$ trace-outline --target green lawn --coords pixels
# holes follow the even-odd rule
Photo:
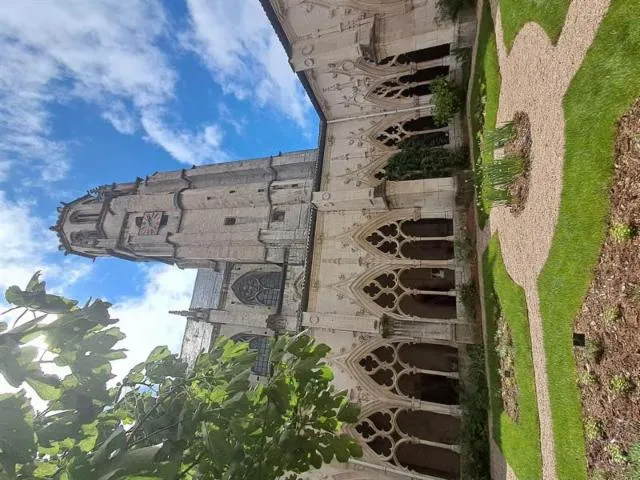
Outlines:
[[[580,480],[586,478],[585,446],[581,421],[581,403],[575,379],[575,366],[572,348],[572,336],[573,324],[588,290],[606,232],[609,209],[609,191],[612,174],[616,122],[640,94],[640,24],[637,20],[640,9],[640,0],[614,0],[599,30],[593,45],[564,99],[566,144],[563,190],[559,218],[550,255],[538,283],[543,320],[556,453],[557,474],[560,479]],[[503,0],[504,10],[508,3]]]
[[[505,45],[510,50],[517,34],[526,23],[532,21],[537,23],[543,28],[554,44],[557,42],[563,27],[567,10],[572,0],[500,0],[500,4]]]
[[[526,302],[523,289],[513,282],[508,274],[501,255],[499,241],[495,236],[490,242],[484,255],[483,274],[485,289],[484,293],[487,325],[487,355],[489,366],[490,397],[493,422],[493,433],[496,441],[508,462],[520,480],[540,480],[541,473],[540,435],[529,327]],[[515,375],[519,390],[520,417],[517,424],[503,411],[500,393],[499,362],[494,343],[497,319],[501,312],[511,329],[515,353]]]
[[[476,171],[481,171],[482,164],[493,162],[493,150],[485,148],[482,152],[477,134],[482,130],[495,130],[500,92],[501,80],[494,27],[488,0],[485,0],[479,32],[475,71],[471,92],[471,115],[474,156],[476,163]],[[478,208],[478,220],[480,227],[484,228],[491,205],[480,196],[480,204]],[[477,175],[478,179],[482,175]]]

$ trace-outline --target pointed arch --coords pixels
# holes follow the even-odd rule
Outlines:
[[[375,410],[366,413],[352,431],[355,435],[369,451],[369,456],[401,470],[448,479],[459,478],[460,468],[459,452],[460,418],[436,413],[393,406],[381,406]]]
[[[380,106],[389,107],[396,107],[413,105],[418,97],[431,95],[431,84],[436,78],[449,75],[450,69],[449,65],[440,61],[438,65],[425,65],[412,69],[408,69],[377,81],[368,89],[365,95],[365,99]]]
[[[411,341],[390,341],[374,347],[360,356],[357,361],[358,368],[368,379],[369,384],[376,384],[378,390],[383,390],[397,397],[402,397],[445,406],[458,405],[459,401],[458,382],[458,353],[455,347]],[[416,355],[411,353],[410,347],[426,356],[421,359]]]
[[[267,306],[272,307],[277,305],[279,300],[282,280],[282,272],[272,272],[252,271],[243,275],[234,282],[231,288],[235,295],[242,303],[246,305]]]
[[[393,211],[377,217],[374,221],[364,225],[354,233],[354,239],[358,245],[370,253],[379,256],[381,255],[398,260],[423,260],[446,261],[454,258],[453,244],[454,236],[454,228],[453,219],[445,216],[434,218],[420,218],[416,209],[404,209]]]

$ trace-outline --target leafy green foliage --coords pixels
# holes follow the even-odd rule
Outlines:
[[[610,392],[616,396],[620,396],[627,395],[633,391],[634,385],[628,377],[624,375],[615,375],[610,378],[609,384],[609,388]]]
[[[617,323],[621,319],[622,313],[620,307],[617,305],[610,305],[605,308],[603,312],[603,319],[606,325],[611,325]]]
[[[482,182],[484,186],[484,198],[493,205],[503,205],[511,202],[511,196],[509,192],[509,186],[515,181],[518,176],[524,172],[525,166],[524,158],[512,155],[508,155],[498,159],[495,159],[493,163],[482,166]]]
[[[593,385],[594,385],[598,382],[598,378],[596,374],[592,372],[588,371],[582,371],[578,376],[578,384],[583,387],[587,387]]]
[[[488,386],[485,368],[485,359],[483,347],[479,345],[470,345],[467,350],[470,362],[468,373],[461,396],[461,406],[464,416],[461,432],[462,464],[462,472],[461,479],[490,480],[489,427],[488,423],[489,407],[489,397]]]
[[[602,424],[599,420],[592,418],[588,418],[584,420],[585,438],[589,441],[594,441],[601,437],[603,432]]]
[[[461,110],[463,93],[461,89],[447,78],[443,76],[433,80],[430,84],[431,91],[434,108],[433,116],[435,124],[441,126],[446,126],[456,113]]]
[[[46,293],[45,286],[36,273],[25,290],[10,286],[5,297],[34,317],[10,327],[0,322],[0,374],[13,387],[29,384],[48,407],[36,413],[24,392],[0,395],[0,479],[118,480],[123,479],[153,480],[279,478],[286,474],[291,477],[334,460],[343,462],[362,455],[361,447],[350,437],[339,433],[343,425],[357,422],[360,410],[348,402],[345,392],[336,392],[330,382],[334,376],[323,360],[330,348],[303,334],[293,337],[281,336],[272,346],[270,360],[274,374],[263,383],[251,384],[250,371],[257,355],[244,344],[221,338],[210,351],[199,356],[192,370],[166,347],[155,347],[145,362],[137,365],[113,388],[106,383],[114,379],[110,363],[126,355],[116,345],[124,336],[108,313],[109,303],[98,300],[79,306],[77,302]],[[69,373],[63,378],[45,373],[41,368],[47,363],[66,368]],[[44,354],[28,343],[39,337],[47,345]]]
[[[478,223],[482,229],[485,225],[492,205],[490,200],[485,198],[485,190],[482,180],[482,166],[493,163],[493,149],[481,148],[485,133],[495,129],[496,125],[501,83],[497,46],[491,10],[489,2],[484,2],[478,32],[474,74],[471,85],[470,106],[470,117],[472,129],[472,145],[476,173],[475,177],[478,194]]]
[[[627,457],[621,445],[617,443],[611,443],[607,445],[606,450],[611,460],[614,464],[623,465],[627,463]]]
[[[635,237],[637,233],[636,229],[632,226],[624,223],[618,222],[614,222],[611,226],[609,232],[614,241],[618,243],[622,243],[630,240]]]
[[[474,247],[473,242],[470,236],[466,235],[463,239],[454,239],[454,245],[455,259],[461,262],[465,262],[473,260]]]
[[[464,307],[467,317],[471,321],[475,321],[477,312],[478,289],[474,282],[470,282],[461,286],[459,291],[460,293],[460,299]]]
[[[411,180],[416,179],[449,177],[468,166],[468,151],[464,148],[452,149],[427,147],[419,139],[413,142],[405,141],[399,143],[401,150],[393,155],[385,168],[386,178],[390,180]]]
[[[485,142],[490,142],[493,146],[493,148],[497,148],[504,147],[507,143],[515,138],[517,133],[516,128],[513,122],[508,122],[492,130],[487,130],[484,134],[484,138]]]
[[[596,363],[600,361],[604,352],[604,347],[602,343],[599,339],[587,339],[585,343],[585,351],[584,349],[586,359],[592,362]]]

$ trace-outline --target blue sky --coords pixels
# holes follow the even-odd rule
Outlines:
[[[166,313],[169,308],[186,308],[196,272],[179,270],[160,265],[131,263],[117,259],[100,259],[95,262],[58,253],[56,236],[47,228],[55,222],[58,202],[72,199],[101,184],[131,180],[157,171],[177,169],[187,166],[263,156],[316,146],[317,118],[257,0],[54,0],[49,2],[24,0],[6,3],[0,11],[0,243],[4,251],[0,259],[0,288],[25,283],[34,271],[41,268],[51,287],[74,298],[102,297],[114,302],[113,315],[122,319],[132,363],[144,357],[156,344],[169,344],[175,351],[180,345],[183,321]]]

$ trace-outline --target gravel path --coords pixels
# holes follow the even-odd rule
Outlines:
[[[547,259],[557,219],[560,202],[565,141],[564,136],[564,114],[562,106],[563,97],[595,36],[598,27],[611,0],[574,0],[570,6],[561,36],[555,48],[539,24],[527,23],[519,33],[509,54],[504,45],[500,12],[495,12],[496,33],[502,80],[498,118],[498,124],[511,120],[515,112],[524,110],[530,117],[532,139],[530,185],[527,202],[523,212],[515,218],[505,207],[492,208],[490,219],[491,233],[500,232],[501,247],[507,269],[513,280],[525,289],[528,307],[540,424],[544,479],[556,479],[554,445],[543,341],[542,320],[540,316],[537,279]]]

